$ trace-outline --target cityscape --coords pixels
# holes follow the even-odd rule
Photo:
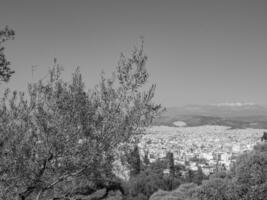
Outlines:
[[[180,127],[158,126],[153,126],[147,129],[139,144],[141,156],[143,157],[147,154],[150,162],[155,162],[156,160],[165,158],[167,153],[169,152],[173,153],[175,164],[185,165],[188,169],[197,170],[200,166],[206,176],[213,173],[216,168],[220,167],[229,170],[238,155],[248,151],[252,150],[255,145],[260,142],[264,132],[267,130],[263,129],[254,129],[250,128],[244,129],[231,129],[231,127],[211,125],[204,125],[206,126],[190,127]],[[184,124],[181,122],[175,122],[175,124]]]

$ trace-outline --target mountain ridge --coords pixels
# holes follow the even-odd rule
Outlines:
[[[176,121],[181,121],[185,122],[189,126],[212,125],[220,125],[229,126],[233,128],[267,128],[267,107],[265,106],[254,104],[222,104],[218,105],[212,104],[214,105],[190,105],[175,107],[168,107],[164,113],[160,117],[155,120],[154,125],[162,125],[175,126],[172,124]]]

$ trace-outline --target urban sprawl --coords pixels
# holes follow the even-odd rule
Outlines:
[[[175,164],[181,164],[192,170],[196,170],[200,167],[205,174],[208,175],[214,172],[218,167],[222,168],[229,169],[236,159],[238,155],[247,151],[252,150],[254,145],[260,142],[262,135],[267,130],[259,129],[231,129],[231,127],[207,125],[206,126],[192,127],[178,127],[158,126],[154,126],[147,129],[146,133],[142,138],[139,144],[141,156],[147,155],[150,162],[154,162],[158,159],[164,158],[168,152],[172,152],[174,157]]]

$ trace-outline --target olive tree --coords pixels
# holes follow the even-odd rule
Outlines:
[[[55,62],[50,71],[49,80],[30,84],[27,97],[22,93],[6,91],[0,105],[0,194],[2,199],[13,199],[17,198],[21,200],[30,199],[79,199],[83,196],[89,195],[100,189],[104,189],[104,193],[100,198],[107,196],[110,190],[119,190],[124,195],[124,190],[118,179],[112,171],[118,149],[121,145],[131,143],[136,136],[143,133],[145,127],[149,125],[153,119],[161,110],[161,106],[153,103],[155,85],[151,86],[146,92],[143,88],[149,77],[145,65],[147,58],[144,54],[143,43],[140,48],[136,48],[128,59],[122,55],[117,68],[111,78],[107,78],[102,74],[100,82],[94,89],[86,91],[79,68],[74,72],[71,83],[62,80],[60,66]]]

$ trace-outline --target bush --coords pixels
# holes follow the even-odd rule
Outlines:
[[[189,200],[257,200],[265,200],[267,196],[267,143],[263,143],[255,146],[253,151],[244,154],[238,157],[237,161],[231,171],[227,172],[223,172],[217,173],[209,177],[209,179],[202,181],[202,184],[198,186],[195,184],[183,184],[177,189],[173,191],[169,192],[163,191],[159,191],[155,193],[151,196],[150,200],[178,199]]]

